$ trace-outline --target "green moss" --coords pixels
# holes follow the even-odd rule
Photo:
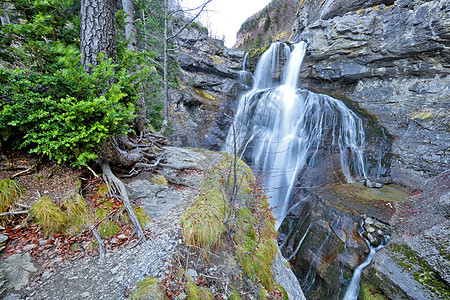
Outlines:
[[[261,288],[259,292],[258,300],[266,300],[268,299],[268,295],[266,289],[262,288]]]
[[[137,285],[133,290],[128,299],[133,300],[145,300],[149,299],[156,300],[165,300],[165,295],[163,289],[160,287],[158,279],[149,277],[140,281]]]
[[[109,220],[108,219],[104,220],[103,219],[108,215],[110,211],[102,208],[97,208],[95,214],[98,220],[103,220],[98,227],[98,231],[101,237],[108,237],[118,233],[120,232],[120,228],[116,223]]]
[[[209,57],[212,59],[215,64],[223,64],[225,61],[226,60],[222,57],[215,55],[210,55]]]
[[[242,299],[237,291],[233,288],[233,290],[229,297],[228,296],[228,300],[240,300]]]
[[[168,182],[166,178],[162,175],[154,175],[152,178],[152,183],[155,184],[161,185],[168,186]]]
[[[209,288],[204,287],[200,287],[195,284],[191,277],[187,276],[188,280],[186,284],[187,300],[213,300],[214,298],[213,294],[212,293]]]
[[[360,286],[360,290],[359,299],[362,300],[388,300],[388,298],[379,291],[376,287],[369,283],[365,281],[362,281]]]
[[[133,210],[142,228],[144,228],[147,222],[151,222],[152,221],[150,217],[146,212],[143,207],[133,207]]]
[[[404,244],[391,244],[390,247],[393,259],[400,267],[414,276],[415,280],[421,284],[430,291],[435,294],[435,298],[446,299],[450,298],[450,288],[440,277],[437,273],[433,271],[423,259],[414,251],[408,246]]]
[[[62,210],[58,207],[54,205],[53,201],[47,197],[42,197],[30,208],[29,213],[30,215],[42,229],[45,234],[50,235],[63,230],[66,224],[66,217]]]
[[[97,189],[97,194],[101,197],[106,197],[108,195],[109,191],[108,185],[106,184],[101,184]]]
[[[194,92],[198,95],[205,99],[212,101],[216,100],[216,98],[210,94],[204,91],[198,89],[194,89]]]

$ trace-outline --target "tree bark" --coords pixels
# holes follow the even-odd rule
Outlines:
[[[132,50],[136,50],[137,46],[137,35],[136,37],[137,32],[135,22],[135,14],[133,0],[122,0],[122,4],[123,8],[127,15],[125,19],[125,36],[129,43],[128,45],[128,49]]]
[[[163,74],[164,96],[164,119],[160,133],[164,134],[167,128],[169,117],[169,110],[168,75],[168,17],[169,11],[168,5],[168,1],[164,0],[164,43]]]
[[[97,65],[98,61],[97,61],[99,53],[104,52],[107,58],[111,58],[116,61],[117,45],[116,30],[115,7],[115,0],[81,0],[81,47],[82,63],[85,67],[86,72],[92,72],[92,66]]]

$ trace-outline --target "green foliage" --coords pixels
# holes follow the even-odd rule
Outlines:
[[[274,240],[276,236],[274,228],[274,221],[265,195],[249,167],[239,159],[235,161],[231,155],[226,154],[224,159],[221,163],[211,170],[208,176],[202,184],[203,190],[195,201],[181,218],[185,243],[196,245],[209,250],[220,245],[222,236],[228,231],[232,231],[236,247],[238,260],[247,275],[256,281],[260,281],[267,290],[271,291],[276,288],[271,272],[271,266],[277,250]],[[236,183],[236,190],[235,201],[231,200],[230,192]],[[236,181],[234,177],[234,168],[236,168]]]
[[[5,212],[12,208],[14,204],[15,200],[17,200],[23,193],[23,189],[18,182],[15,181],[8,178],[6,178],[0,181],[0,213]]]
[[[4,69],[0,69],[0,76],[2,80],[0,88],[0,130],[5,140],[14,141],[14,148],[27,148],[31,153],[44,154],[60,163],[64,161],[69,161],[76,165],[84,165],[89,161],[96,158],[93,148],[104,139],[115,134],[127,134],[130,130],[128,123],[133,121],[135,108],[133,104],[138,94],[137,80],[139,75],[130,75],[127,71],[131,63],[137,59],[128,51],[119,64],[113,64],[111,60],[102,60],[93,70],[92,74],[87,74],[79,63],[79,55],[75,49],[69,47],[59,61],[67,67],[50,75],[42,75],[20,70],[11,71]]]
[[[271,19],[269,15],[266,18],[264,25],[264,32],[267,32],[269,30],[271,23]]]
[[[65,215],[61,209],[54,204],[52,200],[48,197],[42,197],[30,208],[29,213],[31,217],[35,219],[36,222],[41,228],[45,234],[50,235],[58,232],[63,230],[66,224],[67,220]]]
[[[126,40],[119,34],[116,64],[100,55],[98,65],[94,67],[92,74],[87,74],[80,62],[79,43],[80,21],[79,14],[80,0],[11,0],[11,24],[0,27],[0,60],[20,66],[22,70],[17,69],[12,71],[4,67],[9,64],[1,64],[0,71],[0,133],[4,141],[16,148],[23,148],[33,153],[44,154],[58,162],[68,161],[75,165],[85,165],[96,157],[94,147],[108,137],[115,134],[126,134],[131,131],[129,125],[135,117],[134,103],[139,95],[142,82],[146,102],[152,107],[149,111],[150,122],[156,129],[162,124],[161,107],[158,102],[161,83],[161,76],[147,57],[158,57],[150,49],[144,53],[128,52]],[[117,18],[119,23],[123,22],[124,14],[120,10]]]
[[[56,62],[58,55],[54,50],[54,45],[57,43],[63,44],[67,46],[72,44],[78,47],[79,43],[80,22],[79,13],[79,0],[38,0],[34,1],[22,0],[11,0],[12,7],[15,8],[11,12],[12,23],[4,26],[0,26],[0,59],[11,62],[18,63],[22,63],[32,70],[46,73],[53,72],[58,68]]]
[[[194,28],[194,29],[207,35],[208,35],[208,28],[207,28],[196,22],[192,22],[189,26],[190,28]]]
[[[163,300],[165,299],[163,291],[159,285],[158,279],[150,277],[149,277],[140,281],[137,285],[133,290],[128,299],[133,300],[143,300],[150,299],[159,300]]]

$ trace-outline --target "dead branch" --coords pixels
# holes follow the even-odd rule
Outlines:
[[[93,174],[95,178],[99,178],[99,174],[98,176],[95,171],[91,168],[88,166],[86,166],[89,171]]]
[[[11,179],[15,179],[14,178],[19,176],[23,174],[25,174],[29,172],[37,166],[40,162],[43,156],[41,156],[37,162],[23,171],[17,173],[11,176]]]
[[[0,213],[0,216],[12,215],[19,214],[26,214],[30,211],[27,210],[25,211],[12,211]]]

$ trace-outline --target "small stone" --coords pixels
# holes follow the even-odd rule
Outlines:
[[[53,272],[50,270],[45,271],[42,275],[42,277],[46,279],[50,277],[51,276]]]
[[[113,268],[112,267],[111,272],[112,274],[116,274],[118,272],[119,268],[119,266],[117,266]]]
[[[35,248],[36,247],[38,247],[34,244],[27,244],[29,245],[25,245],[22,250],[23,252],[27,252]]]
[[[197,272],[193,269],[188,269],[186,273],[188,275],[193,278],[196,278],[198,276]]]
[[[375,232],[375,228],[371,227],[368,227],[367,230],[368,233],[372,233]]]
[[[125,239],[128,237],[126,235],[122,234],[121,234],[116,237],[119,239]]]
[[[369,217],[367,217],[364,222],[366,225],[370,225],[374,224],[374,221]]]
[[[187,297],[188,296],[184,293],[180,293],[182,294],[178,295],[178,299],[181,300],[185,300]]]
[[[83,298],[86,298],[90,296],[90,293],[89,292],[85,292],[80,295],[82,299]]]
[[[116,280],[118,282],[122,282],[123,280],[123,276],[118,276]]]
[[[376,239],[371,235],[373,234],[368,233],[367,236],[367,238],[371,244],[375,244],[377,242]]]
[[[378,182],[374,182],[376,183],[373,183],[373,188],[379,188],[383,187],[383,184]]]

